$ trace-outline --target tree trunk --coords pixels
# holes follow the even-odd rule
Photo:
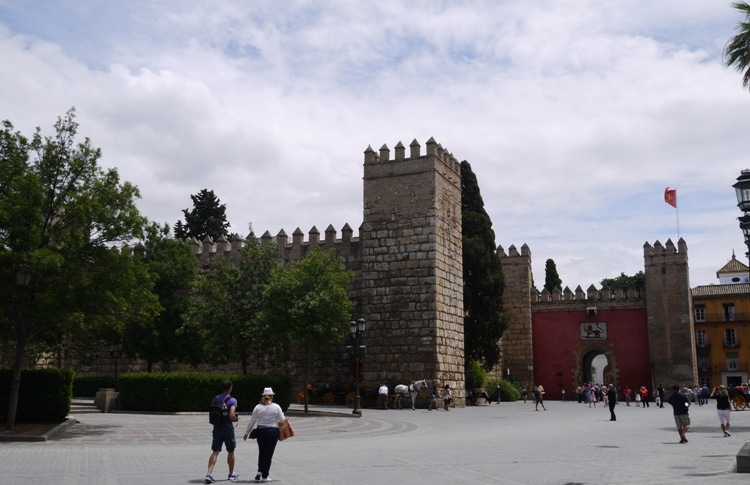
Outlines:
[[[6,429],[10,431],[14,431],[20,389],[21,375],[26,344],[26,338],[19,336],[16,342],[15,354],[13,362],[12,377],[9,403],[6,426]]]
[[[305,346],[305,367],[304,382],[305,380],[304,389],[304,393],[305,397],[304,402],[304,411],[307,415],[308,411],[308,404],[309,392],[308,388],[309,370],[309,346]]]

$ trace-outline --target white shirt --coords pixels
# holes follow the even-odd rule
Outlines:
[[[268,404],[258,404],[254,408],[249,422],[247,426],[245,434],[249,433],[257,423],[258,426],[265,427],[278,427],[278,423],[285,420],[285,417],[281,408],[278,404],[272,402]]]
[[[384,385],[379,388],[379,394],[388,394],[388,387],[385,385]]]

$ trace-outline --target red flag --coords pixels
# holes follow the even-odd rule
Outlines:
[[[667,186],[664,193],[664,198],[665,202],[675,208],[677,207],[676,189],[671,189]]]

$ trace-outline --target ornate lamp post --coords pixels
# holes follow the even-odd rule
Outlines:
[[[359,340],[360,334],[364,332],[365,328],[365,321],[362,317],[355,321],[350,321],[350,332],[354,339],[354,355],[355,359],[354,364],[355,390],[355,400],[353,414],[362,415],[361,406],[359,368],[359,359],[360,349]]]
[[[733,186],[735,188],[738,204],[738,208],[743,212],[743,216],[739,217],[740,227],[743,233],[746,246],[748,247],[747,257],[750,258],[750,169],[744,169]]]

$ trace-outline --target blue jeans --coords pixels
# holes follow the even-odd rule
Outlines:
[[[258,470],[264,478],[268,477],[276,444],[278,443],[279,433],[279,429],[276,427],[269,427],[267,428],[258,428],[257,441],[259,451],[258,460]]]

